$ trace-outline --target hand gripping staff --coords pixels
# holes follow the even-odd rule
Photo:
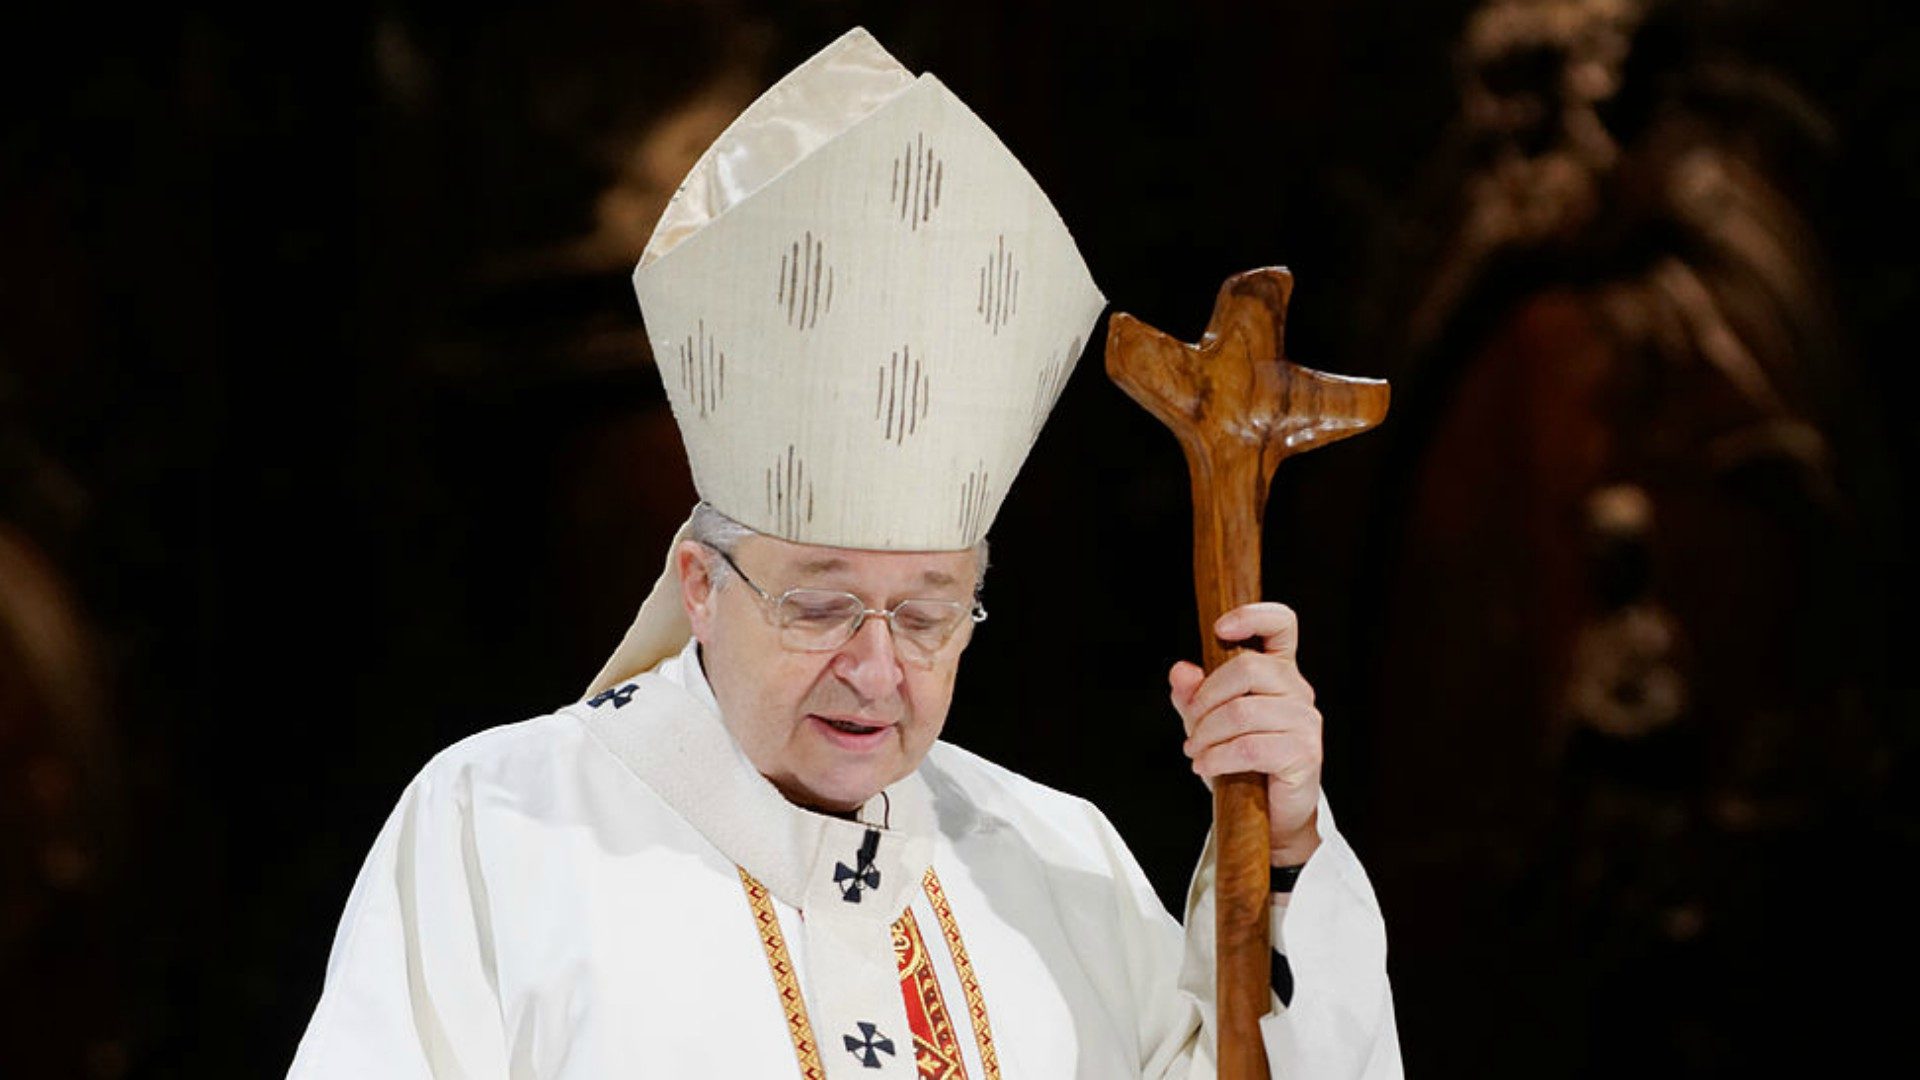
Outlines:
[[[1295,365],[1281,355],[1292,277],[1286,269],[1268,268],[1239,273],[1222,284],[1207,331],[1196,345],[1179,341],[1121,312],[1111,316],[1105,360],[1110,379],[1173,431],[1185,451],[1193,490],[1195,582],[1205,670],[1212,673],[1241,647],[1216,640],[1211,627],[1229,609],[1261,599],[1261,533],[1264,507],[1273,474],[1281,460],[1370,429],[1385,417],[1390,396],[1387,382],[1330,375]],[[1268,779],[1259,773],[1222,776],[1214,785],[1218,1034],[1218,1076],[1224,1080],[1268,1080],[1267,1062],[1258,1022],[1270,1002]]]

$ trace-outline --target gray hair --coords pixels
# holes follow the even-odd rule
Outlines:
[[[688,538],[730,556],[734,555],[738,544],[743,540],[760,534],[755,530],[724,514],[705,501],[701,501],[695,508],[687,530]],[[976,564],[976,578],[973,590],[976,598],[982,593],[989,557],[989,541],[984,535],[973,548]],[[723,560],[709,570],[715,586],[719,586],[735,575],[732,569]]]

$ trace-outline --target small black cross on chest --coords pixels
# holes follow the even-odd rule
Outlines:
[[[637,683],[629,683],[621,687],[604,690],[587,701],[590,707],[597,708],[604,704],[610,702],[617,708],[621,708],[627,705],[637,690]]]
[[[880,840],[880,832],[870,828],[865,834],[855,859],[855,866],[850,868],[843,862],[836,862],[834,873],[834,883],[840,888],[843,900],[848,903],[861,903],[864,891],[877,890],[881,882],[881,874],[873,864]]]
[[[889,1056],[894,1056],[896,1052],[892,1041],[880,1033],[874,1023],[858,1022],[859,1036],[843,1035],[844,1047],[859,1059],[864,1067],[876,1069],[881,1067],[879,1053],[883,1052]]]

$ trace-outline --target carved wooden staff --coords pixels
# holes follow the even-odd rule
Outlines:
[[[1108,376],[1172,430],[1186,452],[1194,498],[1194,566],[1205,669],[1211,674],[1240,647],[1216,640],[1211,627],[1226,610],[1261,599],[1261,532],[1264,508],[1273,472],[1285,458],[1367,430],[1385,418],[1390,393],[1386,382],[1327,375],[1291,363],[1282,356],[1285,320],[1293,280],[1288,270],[1273,268],[1244,272],[1225,281],[1207,329],[1197,346],[1183,343],[1121,312],[1111,316],[1106,352]],[[1250,772],[1218,778],[1214,786],[1216,866],[1216,939],[1219,1076],[1225,1080],[1265,1080],[1269,1073],[1258,1021],[1270,1004],[1268,780]]]

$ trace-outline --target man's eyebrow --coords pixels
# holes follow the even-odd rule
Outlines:
[[[828,574],[849,569],[851,564],[847,559],[834,555],[805,560],[792,568],[796,577],[803,578]],[[931,587],[950,587],[960,584],[960,578],[941,570],[926,570],[920,578],[923,585]]]
[[[820,558],[810,559],[799,564],[795,569],[796,574],[803,576],[829,573],[846,569],[849,565],[847,560],[840,557],[829,556]]]

